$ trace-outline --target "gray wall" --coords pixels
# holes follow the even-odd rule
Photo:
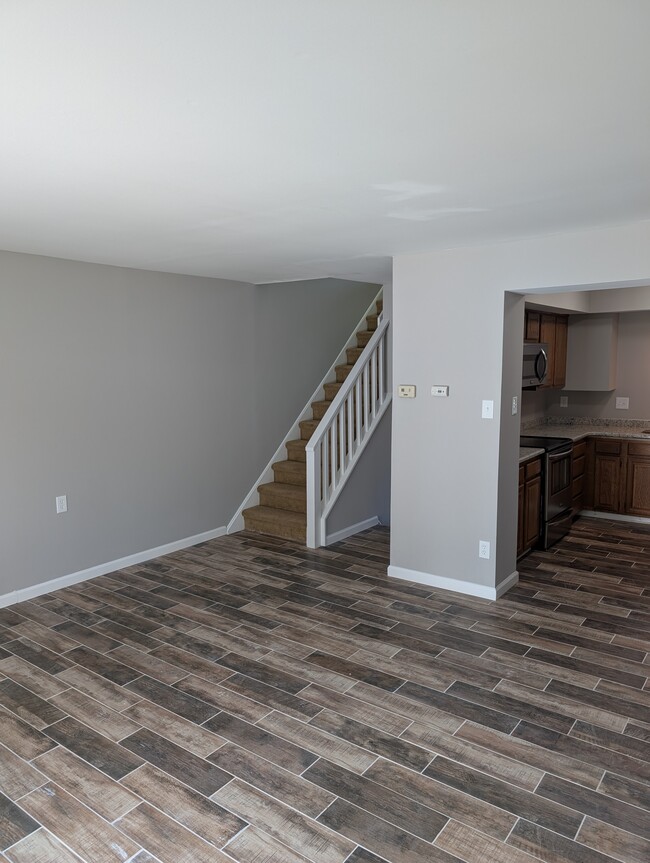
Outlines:
[[[391,454],[391,407],[389,407],[376,428],[327,519],[327,536],[377,516],[380,523],[387,526],[390,522]]]
[[[147,272],[1,252],[0,323],[0,389],[2,409],[0,532],[2,594],[222,526],[237,506],[255,473],[248,457],[253,442],[253,356],[243,335],[253,317],[255,288],[246,284]],[[68,514],[55,515],[55,495],[68,494]]]
[[[650,310],[620,313],[618,323],[617,364],[616,388],[609,392],[600,392],[552,391],[549,395],[547,403],[547,413],[552,416],[579,416],[618,419],[650,419]],[[617,397],[629,397],[629,410],[620,410],[615,407]],[[559,395],[566,395],[570,401],[567,408],[559,408]]]
[[[399,383],[417,384],[418,398],[393,400],[391,536],[391,567],[413,570],[424,579],[438,577],[493,588],[515,571],[515,539],[517,512],[516,464],[518,455],[519,417],[512,417],[507,405],[512,395],[519,394],[523,298],[505,309],[508,329],[504,334],[504,295],[507,291],[525,294],[537,288],[571,290],[578,286],[646,282],[650,276],[650,221],[627,226],[544,237],[494,245],[399,256],[394,260],[393,287],[394,393]],[[481,399],[495,399],[494,420],[481,420]],[[451,395],[445,400],[428,395],[432,384],[449,384]],[[492,546],[491,560],[478,559],[478,540],[489,540]]]
[[[271,453],[290,425],[316,379],[307,377],[328,366],[354,325],[375,288],[326,284],[315,292],[309,284],[304,298],[299,284],[281,289],[256,287],[249,284],[140,271],[0,251],[0,392],[2,443],[0,450],[0,595],[225,526],[262,469],[261,452]],[[277,358],[271,341],[256,345],[257,332],[283,336]],[[55,514],[55,495],[68,494],[69,513]],[[326,336],[310,322],[312,313],[327,318]],[[279,374],[297,354],[297,378]],[[287,320],[299,335],[299,350],[289,344]],[[269,421],[266,400],[273,403],[273,422]]]
[[[260,471],[271,457],[380,289],[378,285],[335,279],[322,279],[299,282],[277,283],[257,286],[255,290],[255,313],[254,336],[255,358],[256,450]]]

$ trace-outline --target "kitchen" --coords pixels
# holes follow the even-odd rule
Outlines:
[[[527,295],[524,329],[524,368],[521,407],[517,557],[535,548],[549,548],[565,535],[579,513],[617,519],[650,523],[650,298],[650,287],[625,288],[549,295]],[[547,366],[543,384],[529,388],[532,377]]]

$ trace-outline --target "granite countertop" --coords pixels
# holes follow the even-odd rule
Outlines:
[[[611,420],[607,421],[585,418],[574,418],[571,420],[558,423],[548,422],[522,429],[522,434],[549,437],[562,437],[569,438],[576,442],[591,436],[608,437],[645,440],[650,442],[650,434],[644,434],[644,430],[650,430],[650,420]]]
[[[519,447],[519,462],[522,463],[531,459],[544,453],[544,450],[540,448],[524,447]]]

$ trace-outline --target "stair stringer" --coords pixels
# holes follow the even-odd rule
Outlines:
[[[273,481],[274,476],[272,465],[285,457],[287,442],[300,436],[300,421],[312,419],[312,403],[319,400],[322,396],[324,384],[331,382],[332,375],[336,375],[336,366],[341,364],[345,361],[347,348],[355,347],[357,332],[364,329],[367,315],[372,314],[378,300],[383,298],[383,286],[374,298],[330,367],[280,444],[270,460],[227,525],[227,534],[235,533],[245,529],[243,510],[259,504],[259,497],[258,486]]]

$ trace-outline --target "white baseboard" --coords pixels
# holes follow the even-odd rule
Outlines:
[[[376,516],[372,517],[342,529],[331,534],[326,534],[325,545],[327,546],[345,539],[351,536],[380,524],[380,519]]]
[[[178,551],[224,535],[227,527],[223,526],[206,532],[102,564],[7,593],[0,596],[0,608],[15,604],[66,587],[140,563]]]
[[[519,574],[515,571],[496,587],[486,586],[467,581],[459,580],[410,569],[390,565],[388,569],[388,577],[411,581],[440,589],[464,594],[490,600],[495,600],[517,583]]]

